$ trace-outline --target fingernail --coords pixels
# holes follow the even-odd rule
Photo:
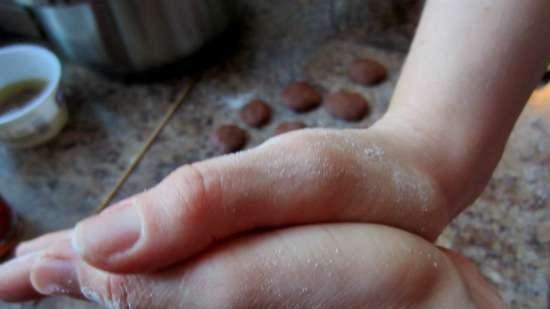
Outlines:
[[[76,226],[72,241],[74,249],[80,254],[92,260],[104,263],[116,258],[128,251],[136,244],[140,237],[142,225],[140,217],[135,207],[123,206],[85,220],[81,222]]]
[[[39,293],[50,296],[57,296],[66,295],[75,297],[79,297],[81,294],[78,279],[73,260],[67,259],[61,259],[49,257],[41,257],[34,263],[31,279],[33,286]]]

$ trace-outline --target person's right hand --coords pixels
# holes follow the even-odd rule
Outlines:
[[[89,265],[73,251],[66,236],[71,232],[52,235],[41,239],[44,249],[25,255],[0,268],[0,298],[16,301],[35,299],[44,296],[61,295],[84,299],[98,303],[108,308],[183,308],[188,309],[291,308],[346,309],[363,308],[456,309],[502,309],[506,307],[494,289],[486,282],[473,264],[454,252],[438,248],[424,239],[394,228],[369,224],[331,224],[290,228],[240,238],[218,247],[190,261],[156,273],[120,275],[104,272]]]
[[[201,252],[217,242],[242,233],[259,229],[324,222],[363,222],[384,224],[404,229],[433,241],[452,218],[453,214],[436,180],[418,161],[429,152],[419,143],[422,139],[411,134],[391,134],[379,125],[367,130],[330,130],[314,129],[291,133],[270,140],[255,149],[181,167],[155,187],[126,200],[99,215],[85,220],[76,226],[73,243],[84,259],[91,264],[107,271],[123,273],[154,270],[178,263]],[[20,251],[33,247],[32,243],[21,246]]]

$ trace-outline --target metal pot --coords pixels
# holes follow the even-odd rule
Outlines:
[[[118,73],[126,73],[141,72],[160,67],[190,55],[202,47],[206,43],[222,33],[228,26],[231,19],[230,15],[229,1],[217,0],[94,0],[75,4],[53,5],[38,5],[31,8],[52,43],[69,59]]]

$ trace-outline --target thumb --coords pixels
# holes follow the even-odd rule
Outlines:
[[[334,212],[327,207],[320,209],[319,205],[330,205],[331,195],[347,186],[343,182],[344,175],[331,172],[337,162],[330,162],[328,150],[307,147],[308,142],[302,139],[282,138],[275,148],[269,145],[250,151],[184,166],[176,170],[155,187],[126,200],[96,216],[78,223],[73,236],[73,245],[86,261],[95,266],[111,272],[141,272],[165,267],[195,254],[216,241],[253,228],[313,221],[328,220]],[[326,190],[330,183],[334,186],[331,190]]]

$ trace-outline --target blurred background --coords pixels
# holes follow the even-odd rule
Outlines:
[[[56,102],[67,111],[67,120],[59,134],[46,143],[30,148],[16,149],[0,142],[0,194],[19,219],[11,219],[11,231],[0,231],[0,245],[31,238],[46,232],[70,227],[83,218],[95,212],[113,190],[118,180],[133,162],[139,163],[114,196],[114,201],[149,188],[178,166],[222,154],[209,137],[216,127],[230,122],[246,129],[249,138],[246,148],[253,147],[274,135],[275,128],[283,121],[300,121],[310,127],[368,127],[383,115],[386,110],[422,9],[422,1],[406,0],[226,0],[88,0],[0,0],[0,47],[24,43],[38,44],[54,52],[61,61],[61,79],[57,88]],[[474,206],[452,223],[439,240],[440,244],[454,248],[479,263],[485,275],[496,285],[513,308],[549,308],[550,254],[550,89],[541,78],[541,85],[535,92],[515,129],[504,156],[489,186]],[[306,80],[324,95],[344,88],[359,93],[370,102],[370,114],[361,121],[352,123],[332,118],[322,107],[307,113],[295,113],[282,104],[281,89],[294,80]],[[375,59],[386,67],[389,76],[385,82],[375,87],[366,87],[350,82],[346,76],[347,66],[360,57]],[[256,97],[267,102],[273,111],[271,121],[261,129],[247,127],[238,116],[238,109]],[[61,298],[54,298],[26,304],[0,304],[0,308],[96,308],[89,304]],[[140,160],[136,161],[146,142],[181,93],[194,80],[194,85],[182,104]],[[0,67],[0,76],[8,73]]]

